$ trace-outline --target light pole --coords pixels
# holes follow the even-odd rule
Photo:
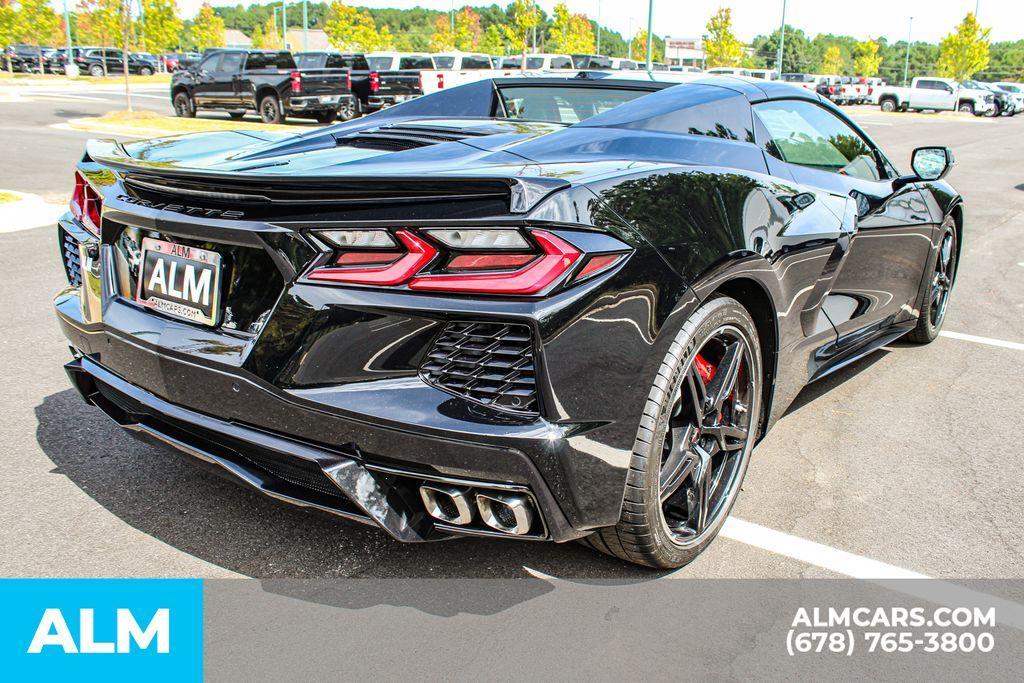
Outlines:
[[[601,6],[602,5],[601,0],[598,0],[597,21],[596,51],[596,54],[601,55]]]
[[[911,16],[909,20],[908,31],[907,46],[903,79],[903,85],[906,86],[908,81],[908,70],[911,45],[912,23],[913,17]]]
[[[303,20],[303,50],[308,52],[308,15],[307,0],[303,0],[302,8],[303,12],[302,14]]]
[[[649,0],[648,21],[646,55],[646,68],[648,72],[652,71],[653,34],[653,4],[654,0]]]
[[[781,80],[783,54],[786,22],[785,18],[786,14],[786,0],[783,0],[782,21],[780,31],[780,39],[777,58],[777,66],[778,76]]]
[[[282,20],[282,44],[284,49],[288,49],[287,36],[287,23],[286,4],[286,0],[282,0],[281,4]]]
[[[67,59],[67,63],[72,61],[72,56],[71,54],[72,42],[69,13],[67,0],[64,0],[63,8],[66,31],[66,37],[68,52]]]

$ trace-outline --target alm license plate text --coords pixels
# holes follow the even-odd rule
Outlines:
[[[137,296],[139,303],[163,313],[211,326],[218,323],[221,258],[219,253],[150,238],[143,238],[142,271],[140,275]]]

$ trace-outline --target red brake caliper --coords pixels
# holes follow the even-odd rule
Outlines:
[[[711,381],[716,372],[717,367],[709,362],[699,353],[695,356],[694,363],[700,376],[706,384]],[[722,416],[721,411],[719,411],[718,420],[720,421]]]
[[[694,362],[699,373],[705,383],[710,382],[714,375],[717,367],[705,360],[702,355],[698,353],[695,358]]]

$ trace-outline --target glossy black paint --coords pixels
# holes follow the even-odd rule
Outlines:
[[[681,325],[702,302],[720,292],[741,300],[759,325],[766,385],[762,433],[778,419],[804,385],[912,328],[943,219],[951,215],[962,230],[959,196],[944,181],[893,184],[899,174],[879,151],[887,177],[875,183],[793,166],[772,156],[750,104],[784,96],[819,103],[863,135],[855,125],[815,95],[786,85],[718,77],[670,88],[658,83],[652,94],[570,127],[471,116],[469,102],[493,101],[494,82],[477,83],[426,97],[358,121],[295,137],[217,133],[126,144],[94,143],[79,168],[106,198],[99,251],[82,244],[83,287],[68,287],[56,297],[57,314],[72,345],[85,357],[73,370],[132,388],[133,398],[157,412],[166,404],[347,458],[372,475],[373,467],[393,466],[428,474],[526,486],[536,498],[551,538],[564,541],[617,521],[630,454],[652,379]],[[612,269],[577,286],[562,282],[541,298],[426,294],[395,287],[326,286],[301,277],[323,255],[309,229],[368,225],[417,229],[433,226],[527,226],[549,230],[587,252],[611,239],[629,255]],[[526,324],[533,332],[539,364],[540,416],[516,414],[482,406],[426,384],[416,373],[424,354],[446,320]],[[124,296],[143,232],[223,251],[233,263],[227,300],[239,325],[204,328],[147,311]],[[417,129],[452,139],[398,151],[349,146],[352,136],[393,134]],[[88,243],[80,225],[66,216],[60,226]]]

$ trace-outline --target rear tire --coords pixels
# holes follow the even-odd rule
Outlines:
[[[918,304],[919,316],[916,327],[906,336],[908,340],[922,344],[930,343],[938,337],[944,318],[955,279],[957,264],[957,235],[954,220],[948,216],[943,223],[938,250],[927,275],[929,281]]]
[[[667,353],[650,390],[633,449],[620,517],[616,526],[603,528],[584,539],[585,545],[627,561],[658,568],[678,568],[694,560],[717,536],[739,492],[760,426],[762,392],[761,353],[755,324],[744,307],[733,298],[723,297],[706,302],[686,321]]]
[[[141,67],[139,73],[142,76],[149,76],[153,75],[153,71],[151,68],[147,67]]]
[[[102,66],[94,64],[90,66],[88,72],[90,76],[97,78],[104,77],[104,71]]]
[[[178,92],[173,99],[173,105],[176,116],[184,118],[194,118],[196,114],[195,104],[189,94],[185,92]]]
[[[281,111],[279,100],[276,95],[267,95],[260,100],[259,109],[260,118],[264,123],[271,124],[279,124],[283,122],[284,117]]]

